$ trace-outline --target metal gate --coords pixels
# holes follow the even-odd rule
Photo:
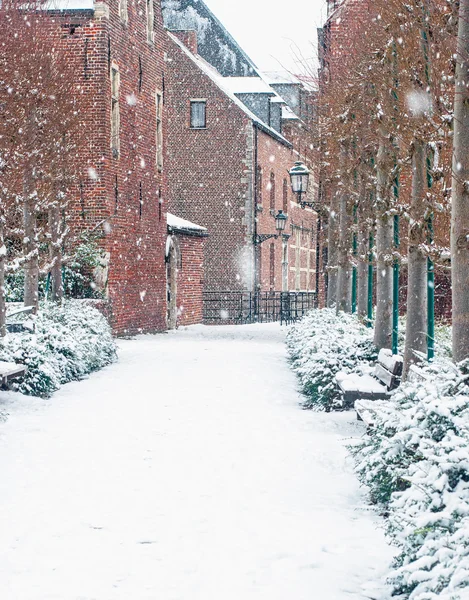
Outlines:
[[[287,324],[295,321],[317,306],[317,292],[259,292],[235,291],[205,291],[203,295],[203,322],[207,324],[240,324],[262,322],[279,322]]]

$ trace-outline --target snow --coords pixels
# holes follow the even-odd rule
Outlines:
[[[370,375],[360,375],[356,373],[351,373],[337,372],[336,379],[340,384],[342,389],[347,392],[358,391],[365,393],[382,393],[386,391],[386,387],[380,384],[378,380]]]
[[[208,230],[204,227],[196,224],[189,221],[176,216],[170,213],[167,213],[167,225],[173,228],[177,229],[181,229],[201,231],[206,231]]]
[[[78,10],[86,9],[90,10],[94,9],[94,0],[51,0],[48,3],[49,10],[71,10],[80,9]]]
[[[286,330],[275,324],[207,328],[200,325],[170,333],[119,341],[120,361],[82,381],[66,385],[48,401],[0,391],[0,407],[10,415],[0,429],[0,597],[10,600],[210,600],[221,597],[225,600],[312,600],[358,600],[388,597],[377,581],[392,557],[379,522],[367,505],[344,447],[348,438],[362,435],[364,430],[351,413],[322,413],[300,410],[295,376],[288,367],[284,342]]]
[[[223,77],[223,83],[233,94],[247,93],[254,94],[268,94],[272,96],[276,96],[275,91],[260,77],[251,76],[253,77]]]

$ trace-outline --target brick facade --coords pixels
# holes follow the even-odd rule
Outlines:
[[[287,172],[298,158],[298,154],[290,142],[255,119],[242,103],[226,90],[221,75],[183,44],[188,44],[194,50],[194,40],[182,32],[177,32],[178,39],[171,35],[168,50],[169,68],[166,83],[167,134],[168,155],[166,164],[169,184],[169,203],[171,212],[208,228],[209,236],[206,245],[204,284],[205,290],[282,290],[314,290],[316,282],[316,213],[300,208],[293,197]],[[253,242],[255,234],[275,233],[275,213],[283,209],[289,215],[285,234],[291,237],[268,240],[256,247]],[[207,121],[205,129],[193,129],[190,125],[190,99],[206,100]]]
[[[153,0],[154,14],[154,41],[148,42],[146,11],[128,2],[128,20],[125,24],[119,14],[119,2],[95,4],[95,10],[69,10],[51,13],[45,21],[49,34],[57,37],[57,44],[64,56],[75,65],[76,80],[82,91],[81,110],[83,135],[78,157],[83,166],[81,180],[76,187],[71,221],[72,231],[93,230],[99,235],[109,261],[106,291],[109,301],[112,327],[118,335],[163,330],[166,326],[166,282],[164,257],[166,233],[166,175],[156,167],[156,92],[163,93],[164,56],[166,41],[159,0]],[[119,70],[119,153],[111,149],[111,70]]]

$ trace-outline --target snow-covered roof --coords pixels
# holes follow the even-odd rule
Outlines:
[[[296,76],[292,74],[287,71],[269,71],[267,72],[263,72],[263,76],[265,80],[268,84],[292,84],[301,85],[300,80]]]
[[[268,125],[247,108],[247,106],[237,98],[235,94],[229,89],[229,85],[225,84],[225,79],[231,79],[222,76],[217,70],[199,55],[194,55],[184,44],[179,38],[168,31],[168,35],[173,42],[183,51],[198,68],[214,82],[221,91],[227,95],[234,104],[239,108],[257,125],[264,131],[282,143],[291,148],[293,144]]]
[[[288,105],[286,105],[282,107],[282,119],[287,120],[300,120],[299,118],[292,110]]]
[[[223,80],[224,84],[235,94],[243,93],[258,94],[267,94],[275,96],[275,91],[260,77],[224,77]]]
[[[208,232],[206,228],[197,224],[191,222],[182,218],[176,216],[170,213],[167,213],[167,226],[173,230],[188,231],[192,231],[201,233]]]
[[[94,0],[49,0],[47,4],[48,10],[84,10],[82,9],[90,10],[94,9]]]

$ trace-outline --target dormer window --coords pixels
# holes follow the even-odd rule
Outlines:
[[[148,43],[154,43],[154,9],[153,0],[146,0],[146,4],[147,26],[147,39]]]

